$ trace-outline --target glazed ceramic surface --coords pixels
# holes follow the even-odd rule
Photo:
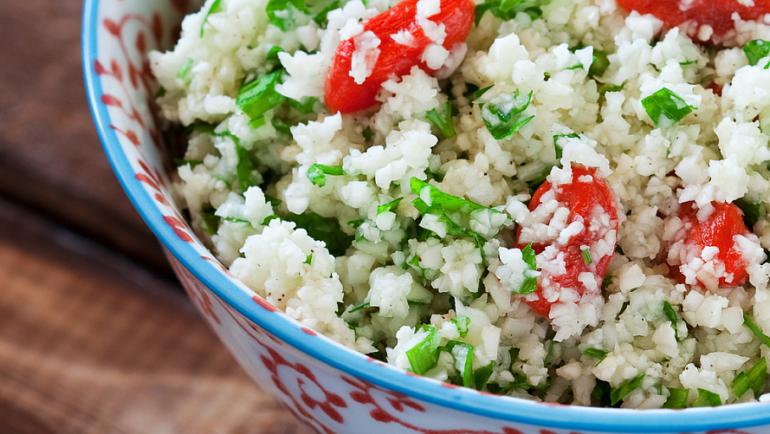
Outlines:
[[[136,207],[166,248],[170,262],[197,308],[247,372],[305,423],[321,433],[529,434],[650,433],[770,434],[770,405],[755,403],[703,409],[642,411],[553,405],[482,393],[411,375],[345,348],[288,318],[233,278],[196,237],[173,202],[168,175],[173,168],[164,157],[164,148],[152,102],[154,87],[146,55],[150,49],[173,47],[182,17],[194,7],[188,0],[85,0],[83,23],[83,65],[89,100],[98,131],[115,172]]]

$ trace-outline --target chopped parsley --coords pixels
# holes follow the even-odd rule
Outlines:
[[[744,222],[750,230],[751,230],[760,218],[762,214],[762,202],[755,203],[749,201],[744,198],[741,198],[733,202],[743,211],[743,216]]]
[[[335,218],[325,218],[313,212],[304,214],[291,214],[283,220],[294,222],[298,228],[303,228],[311,238],[325,243],[329,253],[336,257],[343,256],[354,240],[353,236],[345,234],[341,229],[338,222]]]
[[[670,409],[681,409],[685,408],[687,404],[687,400],[689,393],[689,389],[675,388],[667,388],[670,394],[668,398],[661,408]]]
[[[310,181],[315,185],[320,187],[324,187],[326,183],[326,175],[335,176],[340,176],[344,175],[342,166],[332,166],[317,164],[312,164],[307,172],[307,176]]]
[[[248,83],[241,88],[236,99],[236,104],[251,120],[249,124],[252,128],[257,128],[265,124],[265,113],[283,102],[286,98],[275,90],[281,76],[281,71],[276,71]]]
[[[529,270],[533,271],[537,271],[536,259],[536,255],[532,247],[532,243],[530,243],[522,249],[522,258],[527,265]],[[537,290],[537,278],[535,277],[527,276],[518,291],[511,291],[514,293],[522,295],[529,294]]]
[[[770,56],[770,42],[761,39],[757,39],[748,42],[744,45],[743,50],[747,57],[750,65],[754,66],[757,65],[760,60],[766,57]],[[764,68],[767,69],[767,66]]]
[[[284,32],[295,29],[298,25],[296,18],[296,14],[303,14],[308,11],[303,0],[269,0],[265,8],[269,22]]]
[[[447,101],[440,109],[440,113],[435,108],[430,110],[426,114],[427,119],[441,131],[445,138],[450,138],[455,136],[456,134],[453,123],[452,117],[451,102]]]
[[[451,319],[451,322],[456,325],[461,338],[465,338],[467,336],[469,329],[469,325],[471,321],[470,317],[461,315],[455,317]]]
[[[642,100],[642,104],[645,110],[658,128],[666,128],[672,126],[697,108],[686,103],[685,100],[667,88],[663,88]]]
[[[523,112],[529,107],[533,93],[531,90],[525,97],[521,95],[517,88],[513,95],[503,94],[496,98],[494,102],[485,103],[481,105],[481,114],[487,128],[493,137],[497,140],[507,139],[534,118],[534,116],[525,117]]]
[[[642,374],[632,379],[628,380],[621,384],[615,389],[612,390],[610,394],[610,399],[613,406],[620,402],[623,398],[636,389],[639,388],[645,376],[646,375]]]
[[[238,180],[241,192],[245,193],[249,187],[255,186],[261,184],[263,181],[262,175],[258,172],[244,147],[240,145],[239,141],[234,135],[232,137],[235,143],[236,152],[238,157],[238,162],[236,167],[236,171],[238,176]]]

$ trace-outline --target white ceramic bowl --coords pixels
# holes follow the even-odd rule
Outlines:
[[[194,235],[169,193],[168,172],[174,169],[163,156],[164,151],[152,102],[152,79],[145,53],[152,48],[172,48],[183,14],[189,10],[189,0],[85,0],[82,35],[84,71],[90,105],[103,146],[122,185],[142,216],[167,249],[168,257],[194,304],[247,372],[300,419],[321,433],[534,434],[646,433],[770,434],[770,406],[758,403],[685,410],[623,410],[554,405],[488,394],[411,375],[348,349],[308,329],[279,312],[231,276]]]

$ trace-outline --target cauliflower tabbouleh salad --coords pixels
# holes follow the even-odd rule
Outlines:
[[[770,247],[770,151],[768,144],[770,121],[770,5],[756,0],[428,0],[207,0],[201,11],[186,17],[174,51],[150,53],[151,66],[161,86],[156,99],[166,120],[186,126],[187,148],[179,162],[175,186],[195,228],[233,275],[287,315],[350,348],[420,375],[493,393],[557,403],[635,408],[680,408],[764,400],[770,346],[770,270],[765,249]]]

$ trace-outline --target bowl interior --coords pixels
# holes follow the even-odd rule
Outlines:
[[[168,174],[172,170],[160,132],[161,124],[152,104],[155,88],[146,55],[150,49],[172,47],[179,31],[179,24],[185,13],[193,11],[195,7],[189,0],[85,0],[82,33],[83,67],[89,102],[99,135],[114,171],[133,204],[162,243],[188,270],[222,300],[250,320],[289,345],[341,371],[379,386],[434,404],[496,419],[519,422],[551,428],[576,429],[597,432],[632,432],[647,433],[681,431],[702,431],[770,424],[770,414],[761,403],[741,404],[715,408],[683,410],[626,410],[547,405],[521,399],[497,396],[462,388],[448,388],[435,380],[407,375],[402,371],[381,363],[373,363],[365,357],[322,336],[312,336],[302,331],[300,324],[282,313],[263,307],[267,304],[241,283],[233,278],[197,238],[182,216],[171,191]]]

